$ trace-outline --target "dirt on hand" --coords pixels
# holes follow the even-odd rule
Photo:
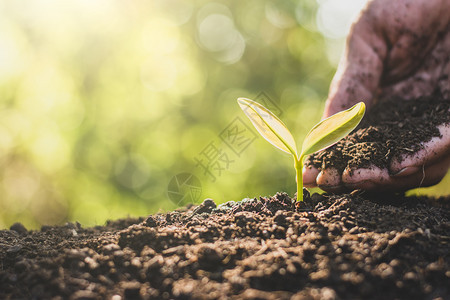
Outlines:
[[[439,137],[440,133],[436,126],[450,123],[450,100],[445,100],[439,96],[433,96],[412,100],[392,99],[384,101],[380,101],[371,108],[366,114],[357,129],[352,133],[331,147],[308,157],[305,164],[314,166],[320,170],[331,167],[336,168],[340,174],[347,167],[356,167],[361,168],[370,167],[372,164],[383,169],[389,169],[391,160],[404,154],[412,154],[422,149],[422,144],[434,137]]]
[[[158,214],[143,218],[112,221],[103,226],[84,228],[79,223],[62,226],[46,226],[38,231],[29,231],[21,224],[14,224],[11,229],[0,231],[0,299],[260,299],[439,299],[450,299],[450,197],[434,198],[360,194],[356,193],[343,195],[313,194],[305,207],[300,208],[285,194],[280,193],[271,198],[245,199],[239,202],[228,202],[218,206],[209,198],[201,204],[164,214]]]

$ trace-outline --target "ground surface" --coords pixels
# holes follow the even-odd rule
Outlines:
[[[213,200],[206,200],[199,206],[192,206],[178,211],[141,218],[112,221],[103,226],[84,228],[78,223],[57,227],[45,226],[39,231],[29,231],[20,224],[14,224],[9,230],[0,230],[0,299],[209,299],[446,299],[450,299],[450,195],[438,199],[382,195],[372,195],[356,193],[343,195],[316,195],[298,207],[286,194],[278,194],[272,198],[246,199],[237,203],[228,203],[217,207]],[[440,134],[435,125],[449,123],[450,102],[434,98],[426,101],[392,101],[373,107],[355,132],[329,150],[312,156],[309,162],[319,168],[333,166],[341,170],[348,166],[372,163],[385,168],[396,155],[420,150],[420,143]]]
[[[19,224],[14,224],[11,230],[0,230],[0,299],[187,299],[191,298],[288,299],[440,299],[450,299],[450,196],[437,199],[381,195],[372,198],[366,194],[353,193],[353,195],[327,196],[314,195],[308,204],[296,207],[286,194],[278,194],[271,198],[247,199],[237,203],[229,203],[215,208],[213,200],[205,200],[202,205],[146,218],[111,221],[105,226],[84,228],[77,223],[59,227],[44,227],[39,231],[28,231]]]

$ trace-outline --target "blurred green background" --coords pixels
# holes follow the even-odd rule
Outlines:
[[[253,139],[250,131],[242,136],[232,135],[234,128],[239,135],[249,123],[236,104],[237,96],[258,99],[277,112],[297,137],[302,137],[320,117],[329,84],[343,48],[344,38],[351,20],[364,4],[364,0],[270,1],[257,0],[237,1],[198,1],[176,0],[130,1],[110,0],[16,1],[0,2],[0,229],[20,221],[29,229],[43,225],[79,221],[84,226],[102,224],[108,219],[167,211],[191,199],[199,202],[209,196],[217,203],[285,191],[292,195],[296,191],[292,158],[275,149],[260,137]],[[448,177],[440,185],[418,192],[437,195],[449,193],[450,181]],[[190,187],[175,181],[181,172],[193,175]],[[179,201],[167,193],[175,190],[181,195],[189,194],[191,198]],[[229,143],[231,137],[237,149],[231,149]]]

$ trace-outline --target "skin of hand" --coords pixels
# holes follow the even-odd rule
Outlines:
[[[430,95],[438,89],[445,100],[450,100],[450,0],[373,0],[368,3],[350,30],[345,51],[331,84],[328,98],[325,105],[324,118],[349,107],[360,101],[365,101],[368,111],[375,100],[385,97],[397,97],[406,100]],[[357,189],[387,191],[401,191],[420,186],[429,186],[438,183],[445,175],[450,165],[450,123],[438,126],[442,136],[423,144],[423,150],[409,156],[405,156],[392,161],[389,169],[381,169],[375,166],[363,169],[345,170],[341,175],[333,168],[321,170],[305,165],[303,172],[304,185],[310,187],[318,186],[326,191],[335,192],[351,189]]]

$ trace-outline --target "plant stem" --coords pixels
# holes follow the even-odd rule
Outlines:
[[[297,185],[297,201],[303,201],[303,184],[302,171],[303,165],[302,160],[303,162],[303,156],[301,156],[298,160],[296,156],[295,158],[294,156],[296,173]]]

